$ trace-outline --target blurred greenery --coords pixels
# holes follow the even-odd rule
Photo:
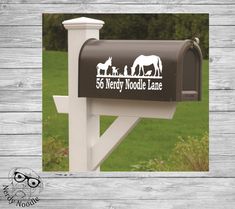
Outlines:
[[[157,158],[146,161],[142,161],[137,164],[132,166],[132,171],[209,171],[209,138],[207,133],[200,139],[191,137],[190,136],[185,139],[179,137],[180,142],[177,142],[168,159],[165,161]]]
[[[209,18],[208,14],[85,14],[81,15],[77,14],[43,14],[43,48],[47,50],[63,51],[67,51],[67,33],[62,24],[62,21],[73,18],[84,16],[103,20],[105,23],[104,27],[101,29],[100,34],[101,39],[134,39],[167,40],[177,40],[190,39],[197,36],[200,40],[200,47],[201,47],[204,59],[208,59],[209,37]]]

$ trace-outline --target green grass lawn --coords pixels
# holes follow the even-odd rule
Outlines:
[[[173,120],[154,119],[143,119],[101,166],[101,171],[130,171],[132,166],[139,162],[155,158],[166,160],[177,142],[179,141],[179,136],[185,137],[190,136],[202,137],[208,130],[208,64],[208,60],[204,60],[203,65],[203,73],[202,102],[182,102],[177,105],[177,109],[175,114]],[[65,114],[57,114],[52,95],[68,95],[67,82],[68,77],[67,72],[67,52],[43,51],[43,171],[64,171],[68,170],[68,116]],[[115,117],[111,117],[101,116],[101,134],[111,124]]]

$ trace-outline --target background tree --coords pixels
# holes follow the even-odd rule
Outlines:
[[[170,40],[177,40],[190,39],[196,36],[200,38],[200,45],[204,58],[208,58],[209,40],[209,18],[208,14],[87,14],[84,16],[104,20],[105,24],[101,31],[101,39],[141,39]],[[45,50],[67,51],[67,33],[61,22],[67,19],[75,18],[85,15],[71,14],[43,14],[43,46]]]

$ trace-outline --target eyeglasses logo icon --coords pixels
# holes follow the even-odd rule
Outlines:
[[[21,183],[25,181],[26,179],[27,181],[28,186],[32,188],[36,188],[41,182],[40,180],[36,178],[30,177],[20,172],[15,172],[14,175],[14,180],[19,183]]]

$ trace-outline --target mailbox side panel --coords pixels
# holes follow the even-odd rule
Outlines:
[[[122,99],[150,100],[159,101],[177,101],[176,92],[181,91],[178,87],[176,79],[177,69],[177,53],[183,43],[179,41],[134,41],[114,40],[110,41],[104,40],[89,40],[84,45],[80,53],[79,60],[79,93],[79,97],[109,98]]]

